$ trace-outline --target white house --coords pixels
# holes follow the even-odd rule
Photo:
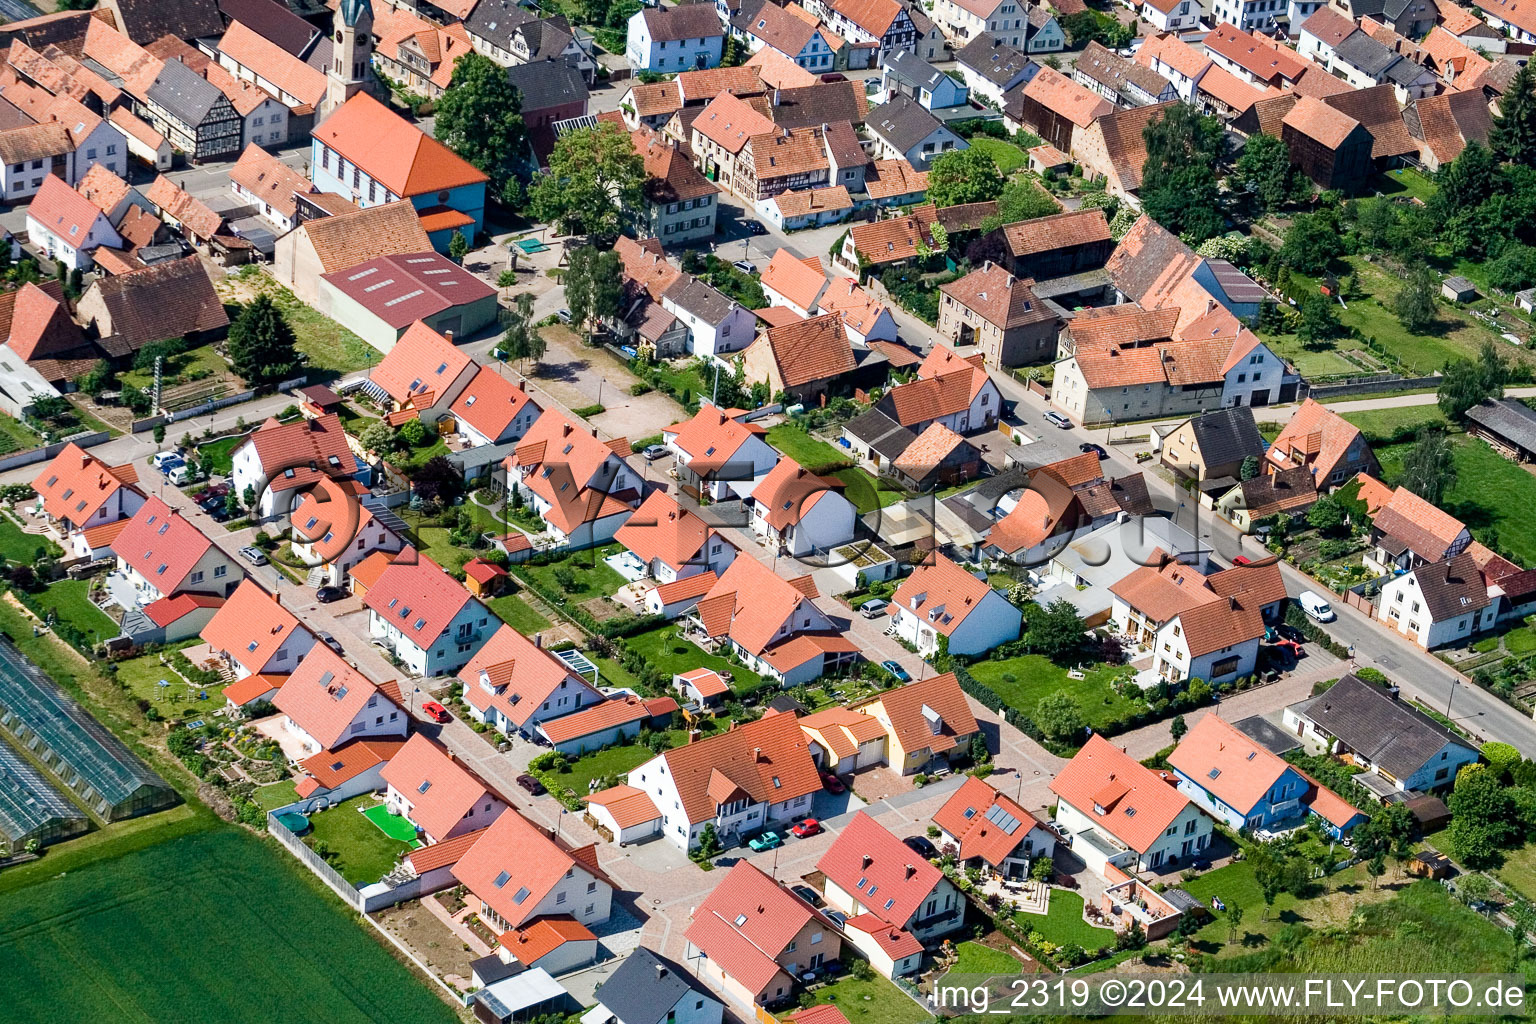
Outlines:
[[[541,414],[505,462],[508,488],[518,490],[542,519],[552,547],[579,550],[608,542],[628,517],[643,490],[642,480],[610,444],[597,439],[595,428],[587,431],[554,409]]]
[[[283,606],[278,595],[267,591],[251,579],[245,579],[202,629],[201,637],[232,671],[237,680],[253,675],[283,676],[292,673],[302,659],[317,642],[315,635]]]
[[[707,572],[722,574],[738,554],[736,547],[720,533],[710,528],[700,516],[682,507],[666,491],[656,490],[651,493],[616,533],[614,539],[628,549],[645,575],[662,585]]]
[[[429,845],[487,827],[508,808],[505,802],[457,760],[424,734],[416,733],[382,770],[381,776],[386,786],[385,803],[390,812],[410,821]]]
[[[1278,0],[1211,0],[1211,11],[1213,22],[1232,24],[1245,31],[1268,32],[1274,29],[1277,18],[1285,14],[1286,6]]]
[[[479,904],[478,916],[499,933],[525,927],[541,917],[568,916],[583,926],[592,927],[607,921],[611,915],[613,885],[598,866],[593,844],[575,850],[544,828],[536,827],[514,809],[498,816],[451,869],[454,877],[467,888]]]
[[[1016,880],[1027,878],[1035,858],[1053,856],[1058,835],[1017,803],[981,779],[969,776],[932,817],[940,832],[940,845],[954,845],[959,865],[989,868],[1007,879]]]
[[[428,678],[451,674],[463,667],[490,636],[493,617],[488,609],[434,561],[407,546],[368,589],[363,603],[369,610],[369,636],[383,641],[407,670],[414,675]]]
[[[63,178],[48,173],[27,208],[26,221],[29,240],[50,259],[61,262],[70,270],[88,270],[94,265],[91,253],[97,246],[122,247],[123,241],[102,210],[68,185]]]
[[[1029,6],[1021,0],[938,0],[932,9],[933,19],[958,50],[983,32],[989,35],[1000,44],[1023,50],[1029,31]]]
[[[853,344],[867,347],[870,341],[898,341],[899,329],[888,306],[878,300],[854,278],[840,276],[830,281],[818,302],[818,313],[840,313],[845,332]]]
[[[1001,393],[985,368],[980,365],[980,355],[963,360],[951,348],[936,344],[917,372],[917,378],[889,389],[875,407],[894,421],[919,435],[935,422],[961,435],[993,429],[1001,414]]]
[[[159,498],[151,497],[144,502],[111,544],[117,559],[117,569],[137,592],[139,605],[147,605],[182,590],[226,597],[246,574],[194,524]]]
[[[917,101],[904,94],[897,94],[893,99],[870,111],[865,127],[875,138],[875,160],[902,158],[919,170],[926,170],[937,156],[947,152],[969,148],[969,143],[940,121]]]
[[[1099,874],[1107,876],[1108,864],[1126,873],[1177,871],[1209,846],[1214,822],[1178,789],[1172,772],[1159,773],[1147,768],[1101,735],[1094,734],[1049,785],[1058,800],[1055,824],[1069,840],[1073,853]]]
[[[633,70],[665,73],[711,68],[719,65],[723,54],[724,30],[711,4],[683,4],[674,7],[646,6],[632,15],[627,24],[626,59]]]
[[[804,18],[765,0],[750,14],[745,8],[731,23],[732,35],[745,41],[753,55],[768,47],[806,70],[819,73],[832,71],[837,60],[837,49],[848,45],[818,20]]]
[[[596,1004],[582,1016],[582,1024],[720,1024],[724,1013],[721,1001],[691,978],[687,969],[643,946],[638,946],[595,991]]]
[[[348,585],[351,569],[375,552],[396,553],[404,548],[407,539],[390,524],[396,519],[367,496],[354,505],[340,495],[351,492],[355,501],[363,488],[354,481],[332,493],[329,488],[318,488],[304,495],[290,512],[291,546],[296,559],[304,565],[320,568],[326,584],[339,587]]]
[[[453,416],[458,432],[464,436],[472,447],[500,444],[522,438],[541,414],[541,408],[529,395],[522,379],[513,382],[491,367],[480,367],[449,408],[449,414]]]
[[[232,453],[231,481],[234,493],[250,506],[251,513],[264,521],[289,512],[295,501],[304,491],[327,479],[337,486],[357,473],[357,462],[348,445],[346,435],[337,414],[332,413],[313,419],[304,418],[284,424],[270,417]],[[247,503],[248,492],[256,500]]]
[[[1491,598],[1487,582],[1470,553],[1464,551],[1439,561],[1420,565],[1412,571],[1392,578],[1382,585],[1376,616],[1386,625],[1427,649],[1462,641],[1496,624],[1500,603]]]
[[[537,724],[599,704],[605,699],[601,692],[564,662],[505,623],[498,628],[458,673],[470,716],[508,736],[533,737]]]
[[[1023,613],[1000,592],[936,551],[931,559],[920,567],[897,588],[890,602],[894,608],[893,624],[897,636],[916,647],[925,658],[938,650],[943,636],[951,655],[978,656],[1002,644],[1019,638]]]
[[[1141,19],[1151,25],[1159,32],[1180,33],[1198,28],[1203,13],[1201,0],[1143,0],[1139,12]]]
[[[695,356],[714,357],[725,356],[743,349],[755,338],[756,319],[753,312],[692,275],[681,275],[662,295],[661,306],[687,327],[689,332],[689,349]]]
[[[854,54],[849,57],[850,67],[861,68],[883,62],[893,52],[911,52],[916,44],[918,32],[906,5],[895,0],[813,0],[812,9],[836,33],[859,50],[873,50],[873,61],[867,65]]]
[[[111,554],[110,544],[118,529],[112,525],[132,517],[145,502],[145,497],[133,484],[137,478],[137,469],[131,466],[111,467],[70,441],[31,482],[44,514],[59,532],[71,557],[103,557]],[[25,300],[29,286],[23,286],[17,302]]]
[[[839,546],[853,542],[858,509],[840,493],[841,481],[825,479],[810,473],[794,460],[785,455],[752,491],[752,531],[771,549],[793,557],[801,557],[812,554],[825,555]]]
[[[366,737],[406,736],[410,716],[382,689],[324,645],[317,645],[310,650],[277,693],[272,703],[284,715],[283,726],[309,756],[333,749],[344,742]]]
[[[675,457],[678,479],[683,487],[705,494],[715,501],[749,497],[757,484],[777,463],[780,454],[767,443],[765,428],[745,422],[744,414],[735,415],[705,404],[690,420],[667,427],[663,432],[664,443]]]

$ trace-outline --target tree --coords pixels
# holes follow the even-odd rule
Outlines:
[[[1044,734],[1052,739],[1065,740],[1080,737],[1086,723],[1081,709],[1076,699],[1064,691],[1057,691],[1042,698],[1036,705],[1033,716],[1035,722]]]
[[[436,455],[426,461],[411,477],[412,491],[424,501],[438,500],[447,503],[458,497],[462,493],[464,486],[463,476],[458,469],[446,456]]]
[[[1175,743],[1180,742],[1189,729],[1183,715],[1175,715],[1170,724],[1170,733],[1171,737]]]
[[[984,733],[978,731],[973,737],[970,743],[969,754],[974,765],[981,765],[989,762],[991,758]]]
[[[1357,236],[1364,247],[1377,251],[1381,251],[1389,246],[1393,232],[1398,222],[1396,204],[1383,200],[1379,200],[1366,204],[1360,204],[1355,222]]]
[[[1488,145],[1502,161],[1536,167],[1536,71],[1528,62],[1521,65],[1499,102],[1499,113],[1493,117]]]
[[[457,228],[451,233],[448,249],[448,256],[452,261],[461,265],[470,250],[470,245],[464,234]]]
[[[1345,512],[1338,500],[1329,495],[1324,495],[1316,501],[1307,514],[1309,524],[1324,535],[1335,535],[1343,530],[1345,523]]]
[[[1249,455],[1244,458],[1240,466],[1240,480],[1247,481],[1256,478],[1262,471],[1262,462],[1257,455]]]
[[[516,285],[518,280],[516,270],[509,268],[500,272],[496,281],[496,287],[502,291],[504,296],[507,290]]]
[[[1513,745],[1500,741],[1489,741],[1482,744],[1480,751],[1490,770],[1501,779],[1506,779],[1521,760],[1520,752]]]
[[[1004,185],[998,199],[998,226],[1060,213],[1060,207],[1056,200],[1029,176],[1012,178]],[[984,221],[983,230],[991,230]]]
[[[943,153],[932,161],[928,174],[928,201],[940,207],[989,201],[995,199],[1004,191],[1004,180],[993,158],[984,150],[972,147]]]
[[[1234,903],[1228,903],[1226,913],[1228,925],[1229,942],[1236,942],[1237,934],[1244,916],[1244,909],[1241,905]]]
[[[268,293],[257,296],[242,308],[228,329],[227,350],[236,370],[247,382],[258,385],[274,383],[290,377],[299,366],[300,360],[295,348],[297,336]]]
[[[533,296],[527,292],[518,296],[507,315],[507,325],[500,347],[506,358],[522,361],[531,358],[536,365],[544,353],[546,344],[542,335],[533,325]]]
[[[1367,862],[1366,869],[1371,879],[1371,885],[1373,890],[1378,887],[1379,879],[1385,871],[1385,855],[1378,853]]]
[[[591,262],[591,294],[592,316],[599,321],[615,321],[623,312],[623,286],[622,261],[618,254],[610,249],[595,254]]]
[[[542,220],[558,222],[564,232],[610,241],[616,237],[640,205],[646,176],[643,157],[636,152],[628,133],[621,126],[602,121],[593,127],[570,132],[557,139],[550,157],[548,172],[536,175],[529,194],[534,215]]]
[[[1439,431],[1423,430],[1405,458],[1399,484],[1432,505],[1441,505],[1450,489],[1455,485],[1457,474],[1453,446],[1445,434]]]
[[[110,389],[115,381],[115,374],[110,364],[105,360],[98,360],[88,371],[78,379],[78,385],[81,391],[94,396],[102,391]]]
[[[1503,850],[1522,841],[1521,827],[1512,793],[1494,773],[1481,766],[1469,766],[1459,773],[1448,804],[1453,816],[1447,835],[1452,853],[1468,867],[1478,869],[1498,866],[1503,860]]]
[[[398,429],[398,437],[406,445],[411,448],[420,447],[427,443],[429,435],[425,424],[419,418],[409,420]]]
[[[526,148],[526,130],[521,114],[521,96],[507,77],[506,69],[484,56],[471,51],[457,60],[450,81],[435,107],[434,135],[438,140],[492,179],[493,195],[501,196]]]
[[[1393,297],[1393,310],[1401,325],[1410,332],[1420,334],[1427,332],[1434,323],[1437,310],[1435,298],[1437,289],[1434,275],[1427,266],[1420,264],[1409,271],[1405,286]]]
[[[1226,229],[1217,179],[1228,155],[1224,128],[1216,118],[1203,116],[1192,106],[1179,101],[1148,122],[1143,131],[1148,156],[1143,168],[1140,194],[1144,213],[1194,246]]]
[[[1443,226],[1467,217],[1493,195],[1499,186],[1497,161],[1490,150],[1476,141],[1470,141],[1450,165],[1442,168],[1437,177],[1438,190],[1427,203],[1429,212]]]
[[[358,435],[359,441],[365,450],[382,454],[390,452],[395,446],[396,434],[393,428],[383,420],[379,419],[368,424]]]
[[[1343,243],[1331,216],[1323,213],[1298,216],[1286,233],[1278,256],[1286,266],[1305,274],[1317,275],[1325,272],[1332,260],[1343,254]]]
[[[1497,257],[1487,264],[1488,281],[1491,287],[1506,292],[1513,293],[1536,285],[1536,248],[1520,243],[1511,243],[1504,248]]]
[[[1065,600],[1057,600],[1044,609],[1032,611],[1024,639],[1029,650],[1057,660],[1075,655],[1083,644],[1086,627],[1075,607]]]
[[[1332,299],[1318,292],[1305,295],[1300,303],[1300,317],[1297,328],[1297,337],[1307,347],[1317,346],[1338,335],[1342,328]]]
[[[1289,203],[1305,200],[1311,193],[1311,183],[1291,162],[1288,147],[1276,135],[1256,134],[1248,140],[1243,153],[1236,163],[1230,182],[1234,189],[1250,190],[1266,212],[1271,212]]]
[[[1485,400],[1502,398],[1510,373],[1509,365],[1491,341],[1485,341],[1476,361],[1462,360],[1447,363],[1442,372],[1442,382],[1438,392],[1438,403],[1441,410],[1448,418],[1461,422],[1468,410]]]
[[[722,850],[714,824],[710,822],[705,824],[700,833],[699,842],[695,852],[697,859],[707,860],[719,854]]]
[[[592,259],[596,252],[591,246],[573,249],[569,254],[567,267],[563,279],[566,304],[571,316],[571,324],[577,332],[583,331],[592,313]]]

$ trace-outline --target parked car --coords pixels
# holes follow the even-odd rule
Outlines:
[[[821,777],[825,790],[834,794],[841,794],[846,791],[846,787],[836,774],[829,772],[822,772]]]
[[[761,236],[767,234],[767,228],[762,224],[755,220],[750,220],[745,222],[748,233],[753,236]]]
[[[445,707],[436,701],[425,701],[422,705],[423,712],[437,722],[446,722],[451,720],[451,716]]]
[[[184,462],[180,462],[171,466],[166,475],[169,482],[173,485],[178,487],[194,481],[194,470]]]
[[[347,591],[342,588],[333,586],[322,586],[316,590],[316,598],[321,603],[331,603],[343,599],[347,596]]]
[[[1232,560],[1232,566],[1246,566],[1252,564],[1250,559],[1246,556],[1240,555],[1234,557]]]
[[[263,566],[269,564],[269,560],[265,554],[258,549],[252,546],[244,546],[239,549],[239,555],[254,566]]]
[[[784,838],[776,832],[769,830],[749,840],[748,845],[754,852],[762,852],[774,849],[784,844]]]
[[[199,507],[217,522],[221,523],[226,521],[230,518],[227,507],[227,499],[222,497],[211,497],[199,502]]]
[[[732,266],[737,270],[750,275],[757,275],[758,271],[755,265],[749,261],[745,260],[734,261]]]
[[[1053,410],[1044,413],[1044,418],[1049,422],[1061,429],[1071,429],[1073,425],[1070,419],[1062,414]]]
[[[823,830],[819,821],[813,818],[806,818],[790,828],[792,834],[800,838],[806,838],[820,834]]]
[[[339,656],[344,656],[345,652],[343,647],[331,633],[324,631],[319,631],[315,634],[321,642]]]
[[[919,836],[910,836],[901,840],[907,847],[926,859],[937,857],[939,852],[935,845],[925,837]]]
[[[790,891],[813,907],[821,907],[824,903],[823,897],[808,885],[795,885],[790,887]]]
[[[1308,590],[1301,593],[1297,598],[1298,604],[1306,614],[1319,622],[1330,622],[1336,620],[1336,614],[1328,601],[1315,592]]]
[[[1105,460],[1108,456],[1107,451],[1101,446],[1095,443],[1089,442],[1085,442],[1079,445],[1080,452],[1093,454],[1100,460]]]
[[[848,81],[847,77],[843,74],[834,72],[821,75],[820,81],[825,84],[844,82]]]
[[[572,317],[571,311],[567,308],[562,308],[557,311],[556,316],[560,323],[565,324],[571,323]]]
[[[543,795],[546,791],[544,785],[536,778],[527,774],[520,774],[515,781],[518,786],[534,796]]]
[[[664,445],[656,444],[652,444],[643,449],[642,454],[643,458],[648,462],[652,462],[664,457],[668,454],[668,450]]]
[[[847,920],[847,915],[837,910],[827,909],[822,911],[824,917],[840,930],[846,926]]]
[[[158,470],[164,471],[169,463],[183,461],[179,452],[172,450],[156,453],[152,458],[152,465]]]
[[[891,674],[900,682],[905,683],[911,680],[910,674],[906,672],[899,663],[894,660],[886,660],[881,662],[881,667]]]
[[[1307,640],[1305,634],[1299,629],[1294,626],[1283,623],[1275,627],[1278,634],[1284,639],[1298,643],[1303,643]]]
[[[860,605],[858,610],[861,615],[868,619],[873,619],[885,614],[890,602],[880,598],[871,598]]]

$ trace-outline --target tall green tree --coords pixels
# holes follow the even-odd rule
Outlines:
[[[1227,160],[1227,146],[1223,127],[1216,118],[1203,116],[1193,107],[1180,101],[1165,109],[1161,115],[1150,120],[1143,131],[1148,156],[1143,169],[1140,195],[1145,213],[1193,246],[1224,231],[1225,225],[1218,180]]]
[[[1008,180],[998,197],[1000,224],[1008,224],[1051,215],[1060,212],[1060,207],[1056,200],[1030,177],[1024,176]]]
[[[972,147],[943,153],[932,161],[928,174],[928,200],[940,207],[988,201],[999,197],[1004,190],[1004,180],[993,158],[981,149]]]
[[[533,325],[533,296],[526,292],[517,296],[506,318],[506,329],[499,347],[507,358],[521,361],[532,358],[536,365],[545,350],[544,338]]]
[[[1315,347],[1338,335],[1342,328],[1332,299],[1318,292],[1312,292],[1303,297],[1299,304],[1300,316],[1297,328],[1297,337],[1306,346]]]
[[[1485,341],[1476,360],[1457,360],[1447,363],[1442,372],[1442,380],[1438,393],[1438,405],[1447,418],[1460,422],[1469,410],[1484,400],[1502,398],[1510,373],[1509,365],[1491,341]]]
[[[614,240],[640,207],[645,179],[644,158],[636,152],[628,133],[613,123],[601,122],[592,127],[567,133],[556,141],[547,172],[536,175],[529,193],[533,214],[541,220],[557,222],[565,233],[580,234],[607,241]]]
[[[1029,649],[1054,660],[1066,659],[1077,654],[1083,645],[1086,626],[1074,606],[1063,600],[1056,600],[1044,609],[1030,613],[1024,638]]]
[[[1402,326],[1407,330],[1416,334],[1422,334],[1429,330],[1434,323],[1437,311],[1436,300],[1437,283],[1433,273],[1427,266],[1420,264],[1410,270],[1404,286],[1393,298],[1393,310]]]
[[[592,315],[592,261],[596,251],[588,245],[571,250],[568,256],[568,265],[563,277],[566,306],[571,315],[571,326],[578,332],[583,332]]]
[[[1490,147],[1499,158],[1510,163],[1536,166],[1536,70],[1529,61],[1522,64],[1499,102],[1499,113],[1494,116],[1489,141]]]
[[[452,261],[461,265],[470,250],[469,242],[463,232],[456,228],[452,233],[449,240],[448,255]]]
[[[1086,723],[1081,708],[1075,698],[1064,691],[1057,691],[1042,698],[1037,702],[1033,716],[1035,722],[1045,735],[1054,739],[1064,740],[1080,737]]]
[[[592,286],[592,313],[595,318],[607,321],[616,320],[622,313],[623,291],[622,261],[617,253],[611,250],[598,251],[593,257],[591,266]]]
[[[260,385],[280,381],[292,375],[299,365],[295,332],[268,294],[261,294],[243,307],[229,327],[227,342],[229,356],[240,376],[250,383]]]
[[[1288,147],[1277,137],[1259,133],[1247,141],[1243,154],[1235,163],[1230,185],[1236,190],[1247,189],[1253,194],[1263,210],[1271,212],[1289,203],[1301,201],[1311,195],[1311,183],[1291,162]]]
[[[1443,432],[1423,430],[1404,460],[1399,484],[1432,505],[1440,505],[1456,482],[1457,472],[1452,445]]]
[[[499,198],[524,156],[526,148],[526,130],[521,114],[521,96],[509,80],[505,69],[487,57],[469,52],[457,60],[448,86],[436,103],[434,133],[438,140],[492,179],[492,194]]]
[[[1293,269],[1309,275],[1318,275],[1325,272],[1332,261],[1343,253],[1343,243],[1332,216],[1326,213],[1298,215],[1286,232],[1279,254],[1281,261]]]

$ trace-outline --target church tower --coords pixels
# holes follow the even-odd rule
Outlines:
[[[373,42],[372,32],[374,18],[370,0],[340,0],[333,19],[333,57],[327,72],[327,92],[319,121],[330,115],[356,93],[366,88]]]

